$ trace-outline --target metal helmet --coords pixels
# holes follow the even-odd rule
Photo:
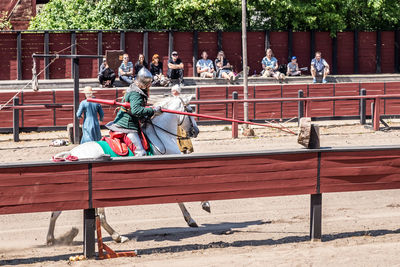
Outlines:
[[[143,67],[144,68],[141,68],[137,75],[136,79],[140,86],[143,85],[143,87],[148,87],[151,85],[152,79],[153,77],[151,73],[147,68]]]

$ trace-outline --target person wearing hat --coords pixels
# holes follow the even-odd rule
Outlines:
[[[121,108],[113,121],[106,124],[106,127],[112,131],[125,133],[132,142],[136,148],[134,152],[135,156],[144,156],[148,153],[142,143],[143,135],[141,131],[140,123],[146,119],[153,117],[151,116],[161,114],[161,107],[158,106],[154,108],[146,107],[149,91],[152,81],[152,74],[144,66],[138,73],[134,81],[127,90],[121,102],[130,102],[130,109]]]
[[[109,66],[106,59],[107,58],[103,58],[103,62],[100,67],[99,69],[98,78],[101,86],[108,87],[113,87],[113,84],[116,78],[116,74],[114,72]]]
[[[101,134],[99,120],[97,115],[99,115],[101,122],[103,119],[104,113],[100,104],[98,103],[89,102],[86,100],[88,98],[94,98],[94,92],[90,86],[86,86],[83,90],[84,95],[85,94],[86,99],[84,100],[80,103],[79,108],[76,114],[77,117],[80,118],[84,115],[84,119],[82,129],[83,135],[80,143],[82,144],[86,142],[95,141],[99,141],[101,138]]]
[[[184,65],[181,59],[179,58],[178,53],[177,51],[173,51],[171,54],[171,58],[168,61],[168,66],[167,77],[171,79],[179,79],[179,83],[181,84],[183,83],[184,69]]]
[[[295,56],[294,55],[291,59],[291,61],[287,66],[287,76],[300,76],[301,74],[301,72],[298,65],[297,61],[297,57]]]

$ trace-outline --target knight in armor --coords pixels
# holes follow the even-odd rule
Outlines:
[[[127,90],[123,98],[123,102],[130,102],[130,109],[121,108],[117,114],[113,122],[110,122],[105,126],[113,132],[121,132],[127,134],[127,136],[132,142],[136,148],[134,152],[135,156],[146,156],[146,151],[142,144],[143,134],[140,127],[140,123],[146,119],[150,118],[154,115],[158,115],[162,112],[160,107],[151,108],[146,106],[149,95],[149,91],[152,81],[152,75],[146,68],[142,68],[138,73],[136,78]]]

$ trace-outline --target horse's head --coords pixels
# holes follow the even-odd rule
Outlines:
[[[162,103],[161,106],[164,108],[177,111],[186,112],[193,112],[191,107],[190,107],[189,103],[193,96],[190,95],[186,96],[173,97]],[[192,116],[184,115],[177,115],[178,117],[178,125],[182,127],[185,131],[187,133],[188,137],[192,137],[194,138],[198,136],[199,130],[196,122]]]
[[[189,138],[190,137],[196,138],[199,132],[199,127],[198,129],[197,124],[193,116],[181,115],[180,116],[180,125],[186,132]],[[189,104],[189,103],[193,96],[191,95],[190,95],[186,97],[181,97],[182,101],[182,111],[193,113],[192,107]]]

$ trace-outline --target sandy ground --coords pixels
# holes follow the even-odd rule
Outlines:
[[[202,210],[199,203],[187,203],[187,207],[200,228],[187,228],[177,204],[120,207],[107,209],[108,220],[115,229],[131,239],[124,244],[115,244],[103,230],[106,243],[116,250],[137,250],[141,257],[104,260],[90,260],[68,263],[68,256],[82,254],[82,211],[67,211],[62,214],[57,222],[56,236],[60,236],[74,226],[78,227],[80,232],[72,245],[46,247],[45,241],[50,213],[38,213],[11,215],[0,215],[0,265],[23,266],[103,266],[287,266],[399,266],[400,236],[400,207],[399,190],[357,192],[323,195],[322,242],[308,242],[309,226],[309,196],[276,197],[222,201],[212,201],[210,215]],[[200,136],[193,141],[196,153],[301,148],[294,136],[267,128],[255,128],[257,137],[242,137],[235,140],[231,139],[231,132],[223,126],[200,126]],[[400,145],[400,130],[394,130],[375,132],[354,122],[319,122],[322,147],[386,145]],[[20,134],[22,142],[14,143],[11,135],[0,135],[0,163],[28,161],[49,160],[55,153],[69,149],[73,146],[55,147],[48,146],[53,139],[66,139],[66,132]],[[399,126],[400,122],[388,121],[391,126]],[[296,124],[288,123],[289,127],[296,129]]]

